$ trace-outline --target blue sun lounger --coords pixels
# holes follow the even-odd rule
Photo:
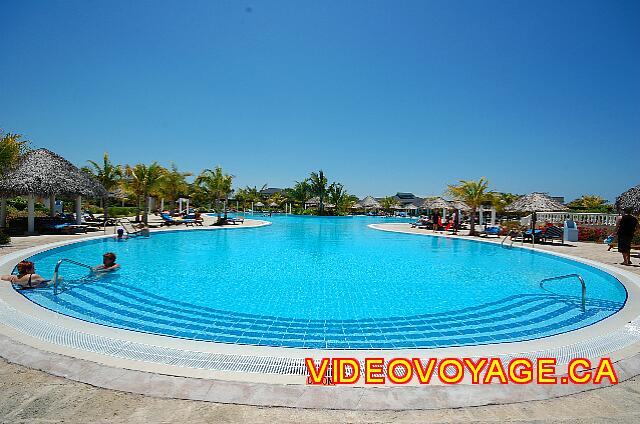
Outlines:
[[[176,219],[167,214],[161,212],[160,217],[161,217],[163,221],[163,225],[169,226],[172,225],[179,225],[184,224],[187,226],[193,226],[195,223],[195,219]]]
[[[488,235],[500,236],[501,231],[501,227],[497,226],[489,226],[491,227],[487,227],[483,230],[480,233],[481,236],[490,236]]]

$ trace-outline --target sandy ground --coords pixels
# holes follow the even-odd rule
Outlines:
[[[419,422],[563,422],[577,423],[606,422],[640,423],[640,376],[615,386],[555,399],[516,404],[430,411],[401,411],[367,412],[254,407],[172,399],[163,399],[103,389],[49,375],[41,371],[26,368],[0,360],[0,423],[185,423],[242,422],[299,423],[344,422],[353,423],[376,422],[412,423]],[[575,243],[569,247],[543,247],[610,263],[619,262],[619,253],[606,251],[604,247],[586,243]],[[15,238],[12,246],[2,248],[1,254],[34,245],[83,236],[42,236]]]

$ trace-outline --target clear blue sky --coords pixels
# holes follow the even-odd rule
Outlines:
[[[610,199],[640,181],[640,1],[181,1],[0,1],[0,128],[25,134],[34,147],[47,147],[80,166],[108,151],[117,163],[176,161],[179,167],[194,171],[219,165],[235,176],[237,185],[288,186],[319,168],[357,195],[384,195],[408,190],[420,195],[441,194],[447,183],[487,176],[493,189],[521,193],[544,191],[571,198],[588,192]]]

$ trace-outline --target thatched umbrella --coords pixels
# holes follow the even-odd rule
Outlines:
[[[461,201],[457,200],[454,200],[449,202],[452,208],[456,209],[459,211],[470,211],[471,209],[467,204]]]
[[[436,209],[442,209],[442,217],[444,218],[446,215],[446,210],[452,208],[452,204],[444,199],[440,197],[430,199],[428,198],[424,200],[421,206],[422,208],[435,210]]]
[[[536,212],[542,212],[565,211],[569,209],[568,207],[554,200],[545,193],[535,192],[528,195],[521,197],[511,204],[506,207],[504,211],[515,212],[531,212],[531,217],[532,243],[535,243],[535,236]]]
[[[419,209],[415,204],[411,203],[404,205],[403,207],[410,215],[410,211],[416,211]]]
[[[520,198],[505,208],[506,211],[515,212],[541,212],[564,211],[568,210],[569,208],[562,204],[554,200],[544,193],[535,192]]]
[[[359,203],[358,202],[354,203],[351,207],[351,209],[361,209],[364,207]]]
[[[379,209],[382,207],[380,203],[375,199],[371,196],[366,197],[360,201],[360,203],[364,209]]]
[[[121,202],[121,206],[125,206],[124,205],[125,200],[129,197],[126,191],[120,187],[118,187],[112,191],[109,191],[107,195],[110,198],[115,199]],[[164,211],[164,196],[161,200],[160,209]]]
[[[451,208],[451,204],[447,201],[444,199],[440,197],[436,197],[436,198],[429,199],[429,198],[424,200],[421,206],[422,208],[429,209],[447,209]]]
[[[26,154],[17,166],[7,173],[0,182],[0,193],[3,197],[14,195],[28,195],[28,233],[34,233],[34,210],[35,196],[49,197],[52,208],[56,195],[76,196],[76,222],[81,223],[81,196],[97,197],[106,195],[106,191],[102,185],[88,174],[80,170],[64,158],[46,149],[37,149]]]
[[[319,197],[318,196],[308,199],[305,203],[305,205],[312,206],[318,206],[320,203]]]
[[[640,184],[626,191],[617,197],[615,204],[617,210],[621,212],[628,208],[631,208],[633,214],[640,214]]]

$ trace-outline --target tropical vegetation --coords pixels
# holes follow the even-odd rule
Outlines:
[[[324,215],[324,203],[328,192],[329,184],[327,179],[322,170],[318,172],[312,172],[308,180],[311,193],[319,199],[319,203],[318,215]]]
[[[5,132],[0,128],[0,176],[11,169],[28,150],[28,141],[23,139],[21,134]]]
[[[139,215],[142,199],[142,220],[146,225],[148,222],[148,203],[150,194],[157,194],[160,185],[166,174],[166,170],[156,162],[149,165],[142,164],[138,164],[132,167],[126,166],[126,174],[128,179],[127,186],[135,195],[138,209],[136,219],[139,220]]]
[[[379,201],[381,206],[382,206],[382,209],[388,212],[390,212],[394,207],[398,205],[398,202],[396,198],[392,196],[388,196],[383,198]]]
[[[233,192],[232,187],[233,175],[225,174],[220,166],[217,166],[214,170],[208,169],[204,170],[201,174],[196,177],[194,184],[194,189],[200,193],[202,197],[211,203],[215,203],[215,209],[220,220],[221,215],[220,202],[223,198],[225,202],[224,213],[224,218],[227,219],[227,209],[226,205],[228,201],[229,195]]]
[[[114,165],[111,161],[107,152],[105,152],[103,156],[103,162],[100,164],[92,160],[88,160],[89,166],[81,168],[82,170],[94,176],[103,186],[107,192],[107,196],[100,199],[100,204],[101,208],[104,207],[104,211],[105,219],[108,215],[109,201],[109,193],[117,189],[124,174],[123,168],[119,165]]]
[[[582,195],[581,197],[570,202],[567,205],[572,211],[577,212],[607,213],[613,213],[614,209],[614,206],[608,203],[606,200],[599,196],[595,195]]]
[[[10,170],[18,163],[20,159],[28,150],[28,141],[22,138],[21,134],[5,132],[0,128],[0,177]],[[4,214],[1,218],[0,227],[3,227],[0,231],[0,244],[7,244],[11,241],[9,235],[4,231],[5,221],[8,215]],[[2,198],[3,210],[10,213],[13,211],[8,209],[10,208],[17,210],[10,205],[8,205],[6,199]]]
[[[454,185],[448,185],[447,193],[452,197],[465,203],[471,208],[471,216],[474,217],[480,206],[488,203],[493,204],[495,200],[495,193],[488,189],[489,182],[484,176],[477,181],[467,180],[460,180],[458,184]],[[475,221],[473,218],[470,223],[470,235],[475,235]]]

